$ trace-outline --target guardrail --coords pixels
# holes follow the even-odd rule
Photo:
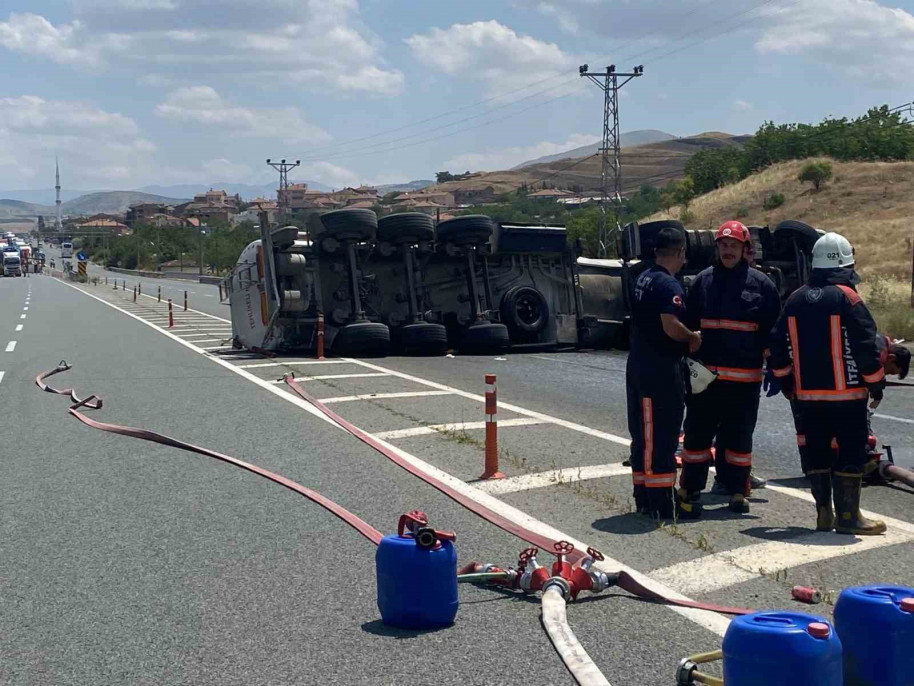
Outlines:
[[[117,273],[139,276],[150,278],[166,278],[186,280],[207,284],[217,284],[222,281],[222,277],[211,275],[193,275],[182,272],[160,272],[140,270],[131,270],[123,268],[108,267],[107,270]]]

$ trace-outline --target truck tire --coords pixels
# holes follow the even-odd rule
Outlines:
[[[332,349],[335,354],[357,357],[383,357],[388,354],[390,342],[390,333],[388,328],[385,324],[374,322],[364,321],[351,323],[340,328],[333,341]]]
[[[809,225],[794,219],[786,219],[776,226],[772,235],[775,254],[782,256],[793,252],[793,241],[796,240],[798,247],[805,252],[812,253],[812,248],[823,234]]]
[[[378,220],[377,229],[378,239],[395,245],[410,244],[417,244],[423,241],[434,242],[435,234],[434,220],[426,214],[415,212],[408,212],[389,215]]]
[[[460,245],[473,245],[487,242],[494,231],[494,222],[486,215],[467,215],[439,223],[437,230],[439,242]]]
[[[370,241],[375,238],[378,225],[377,215],[372,211],[367,209],[342,209],[325,213],[319,217],[323,229],[321,238],[331,237],[341,241],[354,241],[361,242]]]
[[[447,332],[445,325],[428,322],[419,322],[409,324],[393,331],[396,348],[405,355],[418,356],[440,356],[446,354],[448,345]]]
[[[470,326],[464,331],[459,348],[462,353],[473,354],[500,353],[510,349],[510,339],[507,327],[503,324],[481,321]]]
[[[500,308],[503,321],[511,331],[520,334],[537,334],[545,328],[548,322],[549,314],[548,305],[543,295],[537,289],[530,286],[517,286],[507,291],[503,297]]]

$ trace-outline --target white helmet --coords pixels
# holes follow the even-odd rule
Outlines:
[[[829,232],[818,239],[813,248],[812,255],[812,269],[824,269],[853,266],[855,264],[854,249],[846,238],[835,232]]]

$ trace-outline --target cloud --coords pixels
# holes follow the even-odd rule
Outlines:
[[[801,3],[782,6],[770,16],[769,23],[756,44],[758,52],[802,56],[830,66],[851,77],[861,77],[899,84],[908,84],[914,65],[914,15],[902,9],[889,8],[871,0],[806,0]]]
[[[58,63],[96,67],[104,63],[104,53],[121,52],[128,47],[129,40],[125,35],[109,34],[91,36],[80,22],[55,26],[42,16],[29,13],[21,14],[11,13],[7,22],[0,22],[0,45],[14,52],[46,58]]]
[[[360,186],[361,180],[355,172],[344,167],[327,162],[316,162],[314,163],[304,163],[300,169],[299,177],[305,177],[335,188],[340,188],[348,186]]]
[[[235,105],[222,98],[216,90],[209,86],[180,87],[168,94],[163,102],[156,106],[156,114],[162,118],[180,122],[190,122],[213,128],[219,133],[230,131],[249,136],[269,138],[286,141],[326,142],[330,136],[318,127],[307,122],[297,107],[274,108],[252,108]]]
[[[749,111],[754,108],[753,104],[745,100],[740,99],[736,99],[733,103],[733,108],[738,111]]]
[[[536,8],[538,13],[556,20],[560,29],[565,32],[577,36],[580,32],[580,26],[573,11],[570,11],[566,8],[559,7],[554,4],[546,2],[539,2]]]
[[[152,71],[174,79],[182,79],[191,67],[197,79],[218,76],[249,84],[272,85],[283,82],[308,85],[314,90],[389,96],[403,92],[404,74],[387,66],[381,56],[382,44],[358,19],[358,3],[353,0],[259,0],[253,13],[249,0],[232,0],[181,2],[177,0],[71,0],[77,17],[73,22],[55,25],[38,14],[11,14],[7,22],[0,23],[0,46],[23,54],[40,56],[60,63],[123,70],[140,68],[140,73]]]
[[[204,172],[208,174],[209,178],[221,181],[235,183],[248,181],[252,173],[252,169],[248,166],[244,164],[232,162],[225,158],[219,158],[201,162],[201,166]]]
[[[565,142],[557,142],[544,141],[533,145],[512,147],[490,150],[480,153],[466,153],[458,155],[444,162],[444,167],[456,171],[495,171],[509,169],[521,163],[544,156],[562,153],[580,147],[598,142],[601,137],[589,134],[572,134]]]
[[[514,30],[494,20],[463,24],[455,24],[447,29],[433,28],[426,34],[415,34],[405,40],[417,60],[448,75],[485,81],[490,91],[502,89],[506,85],[516,89],[518,81],[537,81],[565,72],[573,75],[572,70],[576,63],[572,57],[561,50],[556,44],[517,34]]]
[[[153,143],[142,137],[136,123],[125,115],[105,111],[87,102],[49,100],[33,95],[0,98],[0,151],[0,185],[50,184],[53,177],[54,156],[59,156],[69,186],[91,187],[99,184],[125,183],[140,169],[154,169],[153,157],[156,149]]]

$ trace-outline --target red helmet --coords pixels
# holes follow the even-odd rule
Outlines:
[[[746,226],[738,221],[732,220],[724,223],[719,227],[715,237],[716,241],[725,238],[731,238],[747,244],[751,241],[750,234]]]

